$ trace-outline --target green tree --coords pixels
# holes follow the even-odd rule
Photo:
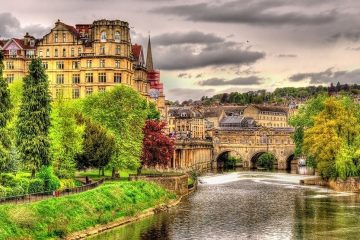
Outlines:
[[[101,94],[95,94],[88,97],[83,100],[83,111],[85,116],[90,118],[93,121],[100,124],[107,129],[114,135],[116,143],[115,155],[111,160],[110,165],[113,169],[113,178],[117,169],[124,168],[130,168],[134,169],[138,168],[140,164],[139,160],[141,155],[143,136],[142,128],[144,127],[146,118],[148,117],[148,105],[145,99],[136,91],[126,86],[121,85],[116,87],[111,90]]]
[[[88,119],[84,119],[80,114],[77,117],[79,123],[85,124],[84,141],[83,152],[79,155],[77,159],[81,161],[78,162],[78,166],[85,168],[90,167],[94,167],[99,169],[99,176],[101,171],[104,177],[104,169],[108,164],[112,158],[115,152],[115,137],[109,132],[99,124],[95,123]]]
[[[4,67],[3,60],[3,55],[0,50],[0,169],[2,172],[7,165],[8,165],[10,154],[11,143],[10,136],[7,126],[11,117],[11,111],[12,105],[10,99],[10,93],[6,79],[3,78],[3,71]]]
[[[61,98],[53,103],[51,115],[51,126],[49,131],[50,145],[50,151],[52,162],[56,175],[61,178],[71,178],[75,175],[76,166],[75,157],[82,152],[83,145],[83,138],[84,126],[77,124],[75,117],[77,110],[72,101],[65,101]]]
[[[257,167],[259,167],[264,168],[269,170],[273,169],[273,166],[276,161],[276,159],[274,155],[270,153],[264,153],[258,158],[257,163]]]
[[[48,88],[48,78],[43,67],[40,59],[33,59],[29,66],[29,74],[24,78],[23,95],[18,117],[17,122],[17,145],[21,159],[32,172],[32,177],[34,177],[36,171],[43,165],[48,166],[50,165],[49,156],[49,142],[48,135],[50,123],[50,113],[51,109],[50,102],[50,96]]]

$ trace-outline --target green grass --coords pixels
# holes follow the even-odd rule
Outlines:
[[[80,231],[98,224],[105,224],[125,216],[131,216],[146,209],[168,201],[177,197],[159,186],[152,183],[139,181],[137,182],[111,182],[92,190],[75,195],[49,199],[33,203],[18,205],[6,204],[8,205],[0,205],[0,239],[57,239],[73,232]]]

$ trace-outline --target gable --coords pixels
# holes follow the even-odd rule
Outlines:
[[[13,39],[11,39],[4,45],[3,50],[19,50],[24,49]]]

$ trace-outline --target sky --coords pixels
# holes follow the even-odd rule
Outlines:
[[[147,37],[151,36],[154,66],[161,71],[161,79],[165,86],[166,99],[173,100],[199,99],[203,96],[211,96],[219,93],[236,91],[243,92],[262,89],[271,91],[279,87],[291,86],[296,87],[315,85],[328,85],[332,83],[360,83],[360,1],[356,0],[186,0],[66,0],[59,1],[45,0],[14,0],[10,1],[0,0],[0,38],[21,37],[27,32],[40,38],[52,28],[58,19],[67,24],[91,23],[99,19],[119,19],[130,23],[132,43],[143,44],[146,55]]]

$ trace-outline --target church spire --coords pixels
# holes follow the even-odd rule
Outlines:
[[[150,34],[149,37],[147,51],[146,67],[147,71],[153,71],[154,69],[152,56],[151,43],[150,38]]]

